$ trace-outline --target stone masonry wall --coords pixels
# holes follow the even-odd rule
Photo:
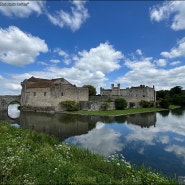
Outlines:
[[[3,111],[8,110],[8,106],[11,102],[15,101],[20,102],[21,101],[21,97],[16,95],[11,95],[13,96],[9,95],[4,95],[6,96],[0,96],[0,111]]]
[[[84,101],[88,101],[88,90],[87,88],[69,87],[60,87],[60,86],[56,88],[49,88],[51,87],[45,88],[31,88],[26,90],[26,92],[22,93],[22,96],[26,96],[25,97],[21,99],[24,99],[24,102],[22,102],[23,105],[28,107],[29,108],[30,107],[40,110],[39,106],[40,107],[47,109],[46,110],[50,108],[51,110],[60,111],[61,111],[61,106],[58,104],[62,101],[71,100],[77,101],[75,102]]]

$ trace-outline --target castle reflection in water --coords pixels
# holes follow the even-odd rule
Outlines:
[[[98,122],[107,123],[107,124],[112,123],[118,123],[122,124],[124,123],[137,125],[141,127],[145,127],[149,128],[150,126],[154,126],[155,128],[156,120],[156,113],[150,113],[144,114],[146,113],[123,116],[99,116],[81,115],[59,114],[39,113],[31,112],[21,112],[21,115],[18,121],[17,119],[16,121],[21,127],[32,130],[36,130],[36,131],[49,134],[54,136],[63,141],[68,138],[72,136],[75,136],[85,134],[96,127],[96,123]]]

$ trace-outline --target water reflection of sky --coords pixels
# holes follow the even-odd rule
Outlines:
[[[68,141],[74,144],[76,144],[85,148],[87,148],[95,153],[98,153],[107,156],[112,153],[115,152],[121,151],[123,147],[123,144],[122,144],[120,139],[121,133],[111,128],[107,127],[107,125],[101,122],[97,122],[96,127],[96,128],[91,131],[89,131],[89,133],[84,135],[78,136],[73,137],[67,140]]]
[[[148,128],[144,127],[143,128],[135,124],[130,124],[129,119],[124,123],[121,124],[116,122],[109,124],[98,122],[97,121],[96,128],[92,130],[87,134],[70,138],[66,141],[81,146],[90,150],[96,153],[99,153],[107,156],[112,154],[115,152],[123,154],[128,161],[137,165],[146,165],[172,176],[179,175],[185,175],[185,113],[180,116],[179,115],[175,115],[170,112],[166,117],[160,113],[156,113],[156,123]],[[147,119],[143,118],[144,122]],[[139,121],[142,121],[141,117]],[[130,120],[134,120],[133,118]]]
[[[18,107],[21,105],[17,104],[10,104],[8,107],[8,116],[14,119],[19,118],[20,114],[20,110],[18,110]]]

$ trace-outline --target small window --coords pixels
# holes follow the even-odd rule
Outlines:
[[[145,97],[145,95],[142,96]]]
[[[36,96],[36,92],[34,92],[34,96]]]
[[[65,93],[61,92],[61,96],[64,96],[64,94]]]
[[[46,96],[46,92],[44,92],[44,96]]]

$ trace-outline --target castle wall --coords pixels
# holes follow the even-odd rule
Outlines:
[[[9,104],[14,101],[20,102],[21,101],[21,97],[18,95],[3,95],[5,96],[0,96],[0,111],[7,111],[8,109]]]
[[[116,87],[115,88],[113,83],[111,86],[111,89],[106,89],[100,88],[100,92],[101,96],[109,96],[109,98],[115,99],[116,96],[120,96],[125,99],[128,101],[126,102],[134,102],[136,103],[142,101],[140,100],[151,101],[156,101],[156,96],[154,87],[152,88],[147,86],[141,85],[137,87],[133,87],[124,89],[120,89],[120,84]]]
[[[89,90],[86,88],[75,87],[61,86],[55,86],[57,87],[39,88],[30,88],[26,89],[26,91],[22,93],[22,96],[25,96],[24,101],[22,104],[23,105],[33,107],[50,107],[55,110],[57,111],[61,110],[61,106],[59,104],[61,101],[72,100],[77,102],[82,101],[88,101],[89,95]]]

